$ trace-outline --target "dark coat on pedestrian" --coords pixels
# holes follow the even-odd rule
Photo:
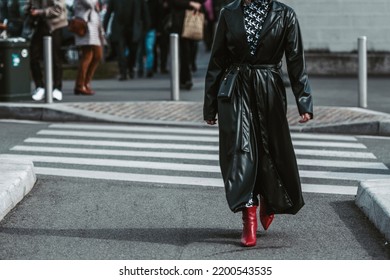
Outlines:
[[[300,30],[296,15],[292,8],[277,1],[271,1],[271,7],[263,26],[255,55],[250,55],[250,48],[247,42],[241,0],[236,0],[221,10],[206,77],[204,108],[204,120],[215,120],[217,113],[219,118],[220,156],[220,164],[228,202],[230,209],[235,212],[242,209],[254,193],[260,193],[266,200],[268,213],[295,214],[304,204],[296,159],[290,135],[286,114],[287,110],[286,93],[280,68],[280,63],[285,53],[288,72],[292,88],[300,114],[309,113],[312,117],[313,109],[311,92],[305,67],[304,54]],[[231,100],[217,99],[217,93],[225,72],[234,66],[240,68]]]
[[[110,40],[115,41],[119,40],[124,36],[130,36],[130,40],[134,42],[139,42],[143,37],[146,31],[150,28],[151,22],[150,16],[147,7],[146,1],[142,0],[109,0],[106,13],[104,17],[103,24],[104,29],[107,31],[108,24],[113,13],[114,13],[111,26],[111,31]]]

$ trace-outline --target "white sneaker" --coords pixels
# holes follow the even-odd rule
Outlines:
[[[45,96],[45,89],[40,87],[38,87],[33,91],[32,98],[33,100],[38,101],[42,100]]]
[[[62,99],[62,92],[60,90],[56,89],[54,89],[53,92],[53,98],[59,101],[63,100]]]

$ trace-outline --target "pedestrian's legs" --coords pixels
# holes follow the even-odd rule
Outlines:
[[[169,48],[169,34],[165,33],[162,33],[160,37],[160,70],[162,73],[166,73],[168,72],[167,67],[167,63]]]
[[[116,51],[118,64],[118,68],[120,75],[119,80],[126,80],[127,78],[126,69],[127,71],[126,62],[126,43],[125,38],[120,38],[117,43],[116,46]]]
[[[81,58],[79,64],[75,88],[75,90],[83,91],[84,90],[85,92],[85,85],[86,83],[88,70],[93,59],[93,55],[94,55],[92,47],[92,46],[87,45],[89,46],[81,46]]]
[[[43,46],[43,37],[44,35],[42,29],[38,27],[38,28],[32,37],[30,47],[30,64],[31,74],[36,87],[37,88],[39,87],[44,88],[44,83],[42,71],[41,67],[41,63]]]
[[[134,70],[136,58],[138,46],[139,43],[137,42],[131,42],[128,46],[129,50],[128,59],[128,67],[130,78],[134,78]]]
[[[186,89],[191,89],[193,84],[192,83],[192,76],[190,68],[191,66],[191,40],[184,38],[180,38],[180,84],[181,88]]]
[[[93,45],[92,47],[91,45],[92,54],[92,58],[86,73],[85,80],[85,84],[84,84],[87,90],[91,91],[90,84],[97,68],[99,64],[101,61],[103,54],[103,49],[101,46]]]
[[[137,51],[136,59],[137,67],[137,73],[138,77],[143,77],[144,71],[144,65],[145,47],[145,40],[141,40],[138,46]]]
[[[192,39],[190,43],[191,49],[191,70],[194,72],[198,71],[197,70],[197,66],[196,62],[198,49],[198,42],[193,40]]]
[[[52,46],[53,68],[53,88],[61,91],[62,89],[62,71],[63,73],[62,64],[62,56],[61,52],[62,38],[62,29],[56,29],[58,30],[54,30],[51,34],[52,40]]]

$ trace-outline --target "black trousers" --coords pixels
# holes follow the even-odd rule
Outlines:
[[[181,36],[180,40],[179,53],[180,51],[179,57],[180,55],[180,84],[184,84],[187,82],[192,82],[192,75],[191,71],[193,46],[194,41],[189,39],[183,38]]]
[[[118,41],[116,47],[117,56],[118,60],[118,65],[119,71],[121,76],[126,77],[127,77],[127,70],[129,71],[129,75],[132,77],[134,74],[134,69],[137,55],[137,51],[139,42],[135,42],[132,40],[132,36],[133,35],[124,33],[122,37]],[[127,50],[128,52],[127,57],[126,54]]]
[[[50,33],[46,23],[42,21],[38,25],[35,32],[32,37],[30,47],[30,66],[32,77],[36,87],[45,87],[42,67],[41,62],[43,59],[43,47],[44,49],[43,38],[46,36],[51,36],[52,40],[52,44],[53,78],[53,88],[55,89],[62,90],[62,57],[61,53],[62,35],[62,28],[53,31]]]

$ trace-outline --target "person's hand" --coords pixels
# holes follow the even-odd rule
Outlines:
[[[309,113],[305,113],[301,115],[301,120],[300,118],[299,123],[305,123],[311,119],[311,115]]]
[[[197,2],[191,1],[190,0],[189,4],[193,9],[199,11],[201,9],[202,5],[202,4]]]
[[[43,14],[43,10],[39,9],[31,9],[30,14],[33,16],[38,16]]]
[[[215,125],[217,121],[216,119],[212,120],[206,120],[206,123],[209,125]]]

